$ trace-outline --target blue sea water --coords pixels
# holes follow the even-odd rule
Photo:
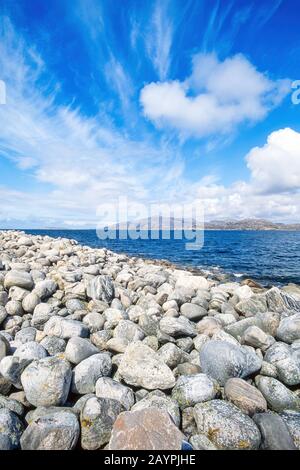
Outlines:
[[[186,250],[186,239],[150,239],[124,240],[120,239],[110,240],[99,240],[95,230],[24,230],[28,233],[76,239],[81,244],[88,245],[92,247],[105,247],[115,252],[152,259],[164,259],[184,267],[189,266],[219,273],[228,273],[233,278],[251,278],[265,285],[286,284],[290,282],[300,284],[300,232],[284,231],[205,231],[203,248],[197,251]]]

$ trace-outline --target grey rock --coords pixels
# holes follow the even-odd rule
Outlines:
[[[72,371],[68,362],[57,357],[48,357],[31,363],[23,372],[21,376],[21,380],[27,399],[33,406],[38,406],[64,405],[67,399],[70,387],[72,375]]]
[[[45,336],[40,343],[46,350],[47,351],[49,355],[53,356],[60,353],[64,352],[66,347],[66,342],[64,339],[56,337],[57,336]]]
[[[152,349],[140,342],[136,342],[128,346],[123,356],[122,356],[118,371],[126,383],[133,386],[142,387],[150,390],[159,389],[163,390],[172,388],[175,384],[175,379],[171,370]]]
[[[176,344],[171,343],[167,343],[160,348],[157,353],[158,355],[166,365],[172,369],[174,369],[182,360],[184,356],[184,352],[175,345]]]
[[[48,279],[37,282],[34,289],[34,293],[42,300],[45,300],[52,296],[56,291],[57,289],[57,284],[53,281],[49,279]]]
[[[177,318],[171,317],[165,317],[161,319],[159,325],[161,332],[176,338],[180,336],[188,336],[195,337],[197,334],[194,324],[185,317],[181,316]]]
[[[284,410],[280,415],[284,421],[292,437],[294,444],[299,451],[300,449],[300,413],[296,411],[288,410]]]
[[[112,366],[111,359],[107,353],[100,353],[91,356],[81,362],[73,369],[72,386],[72,393],[83,394],[91,393],[95,392],[95,387],[97,380],[101,377],[110,375]]]
[[[112,279],[108,276],[104,275],[100,275],[93,278],[88,282],[86,291],[88,298],[95,300],[102,300],[109,303],[113,300],[115,292],[114,289],[114,285]]]
[[[113,426],[118,416],[123,410],[122,405],[118,401],[105,398],[95,398],[91,398],[86,401],[81,413],[80,419],[81,427],[81,445],[83,449],[92,450],[99,449],[109,442]]]
[[[47,357],[48,354],[44,347],[40,344],[34,341],[30,341],[23,344],[17,348],[13,355],[15,357],[17,357],[22,364],[25,363],[27,365],[34,360],[42,359],[43,358]]]
[[[184,303],[180,308],[180,310],[181,314],[190,320],[197,321],[201,319],[203,317],[207,315],[207,310],[204,308],[195,304],[188,303]]]
[[[258,348],[262,350],[262,351],[266,351],[272,344],[274,344],[275,340],[272,336],[268,335],[258,327],[256,326],[249,326],[243,334],[241,339],[241,343],[244,344]]]
[[[89,335],[89,331],[86,325],[78,321],[66,319],[58,316],[52,316],[47,322],[44,327],[44,331],[46,335],[52,336],[56,336],[60,338],[66,339],[70,339],[72,337],[77,336],[85,338]]]
[[[26,295],[22,302],[22,306],[23,310],[27,313],[32,313],[37,305],[41,302],[41,301],[37,294],[33,292]]]
[[[252,418],[258,427],[261,433],[262,439],[261,445],[261,449],[268,450],[296,450],[293,440],[287,426],[282,418],[278,414],[272,413],[257,413]]]
[[[25,413],[23,405],[21,403],[14,399],[5,397],[0,395],[0,409],[4,408],[9,410],[18,415],[22,417],[24,414]]]
[[[31,325],[38,328],[42,328],[45,324],[55,313],[52,305],[45,303],[39,303],[35,308],[33,314],[31,322]]]
[[[189,442],[192,446],[194,450],[207,450],[211,451],[214,450],[218,450],[216,446],[203,434],[196,434],[191,437]]]
[[[177,427],[180,427],[181,418],[180,414],[180,410],[178,405],[176,401],[159,390],[156,390],[151,392],[145,397],[140,400],[132,407],[132,411],[138,411],[149,408],[156,408],[169,413],[173,421]]]
[[[251,317],[256,315],[258,313],[263,312],[267,312],[268,309],[265,295],[259,295],[254,295],[248,299],[240,301],[235,307],[238,313],[239,313],[247,317]]]
[[[188,376],[183,376],[179,377],[172,391],[172,397],[179,405],[181,409],[194,406],[198,403],[207,401],[211,400],[215,398],[219,390],[218,383],[211,379],[206,375],[201,373],[197,374]]]
[[[224,392],[227,399],[235,405],[242,411],[247,414],[251,416],[256,413],[259,413],[267,410],[267,403],[265,399],[259,390],[244,380],[237,378],[232,378],[227,381],[224,388]]]
[[[4,409],[0,409],[0,427],[1,431],[0,434],[0,450],[14,450],[19,448],[20,444],[20,439],[24,428],[22,423],[20,419],[14,413],[7,409],[2,408]]]
[[[6,356],[8,355],[10,348],[9,342],[6,339],[6,338],[0,335],[0,361]]]
[[[99,398],[106,398],[116,400],[120,403],[125,410],[130,410],[134,404],[134,394],[131,388],[127,387],[112,379],[108,377],[102,377],[97,380],[96,385],[96,396]]]
[[[274,411],[282,411],[286,409],[296,410],[299,409],[299,404],[295,395],[283,384],[276,379],[269,377],[262,376],[258,376],[256,379],[256,385],[263,395],[267,401],[270,409]]]
[[[98,347],[96,347],[87,339],[79,337],[72,337],[68,342],[65,351],[65,356],[68,361],[74,364],[78,364],[85,359],[95,354],[99,353]]]
[[[212,400],[212,401],[197,404],[194,409],[194,414],[197,426],[198,432],[205,435],[218,449],[233,450],[254,450],[259,448],[261,439],[260,431],[251,418],[243,413],[233,404],[220,400]]]
[[[28,342],[35,341],[37,332],[37,329],[33,327],[28,327],[26,328],[22,328],[22,330],[18,331],[15,336],[15,341],[19,343],[24,344]]]
[[[33,287],[33,280],[31,275],[25,271],[10,270],[6,275],[4,281],[4,286],[6,289],[10,289],[12,287],[16,286],[27,290],[31,290]]]
[[[104,316],[96,312],[91,312],[86,315],[85,315],[83,319],[83,323],[87,326],[90,332],[90,333],[94,333],[100,330],[102,330],[105,322]]]
[[[11,356],[6,356],[1,360],[0,365],[0,373],[4,379],[5,379],[15,386],[16,388],[20,389],[22,388],[21,381],[21,375],[23,371],[27,364],[26,362],[21,362],[17,357]]]
[[[75,415],[68,412],[61,411],[49,414],[32,421],[26,429],[21,438],[21,446],[22,450],[71,450],[75,448],[80,435],[80,427],[77,419]]]
[[[277,333],[277,338],[280,340],[284,341],[286,343],[290,344],[299,339],[300,339],[300,313],[296,314],[282,319],[278,328]]]
[[[21,301],[11,300],[6,304],[5,308],[8,315],[13,316],[15,315],[22,316],[24,312],[23,311]]]
[[[221,385],[225,385],[226,381],[230,378],[235,377],[245,378],[259,371],[261,367],[262,362],[257,356],[246,349],[224,341],[215,341],[213,340],[206,343],[200,351],[200,361],[203,372],[218,381]]]

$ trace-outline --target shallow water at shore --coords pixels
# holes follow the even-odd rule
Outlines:
[[[173,235],[171,239],[125,240],[118,239],[112,240],[99,240],[95,230],[25,230],[26,233],[71,238],[76,240],[80,243],[94,247],[105,247],[113,251],[130,255],[154,259],[164,259],[181,266],[194,267],[217,273],[227,273],[240,280],[249,277],[266,285],[277,284],[300,283],[300,232],[278,231],[206,231],[204,235],[204,245],[202,249],[197,251],[186,250],[186,239],[174,239]]]

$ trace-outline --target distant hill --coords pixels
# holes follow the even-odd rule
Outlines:
[[[242,219],[241,220],[227,219],[211,221],[205,223],[205,230],[257,230],[261,231],[276,230],[281,231],[300,231],[300,223],[286,224],[273,222],[263,219],[253,219]],[[142,219],[138,221],[121,223],[113,226],[110,228],[115,228],[121,230],[127,230],[131,222],[135,226],[137,226],[141,230],[164,230],[171,228],[172,230],[181,229],[182,225],[182,220],[171,217],[170,219],[163,217],[162,218],[156,217],[152,218]],[[187,230],[196,228],[195,220],[186,220],[184,227]],[[202,227],[196,227],[201,229]]]

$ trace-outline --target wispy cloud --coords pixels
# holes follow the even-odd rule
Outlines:
[[[160,80],[164,80],[167,78],[171,61],[171,53],[173,33],[173,26],[172,21],[168,13],[168,1],[161,2],[160,0],[156,0],[155,6],[152,15],[149,28],[146,37],[146,45],[149,56],[158,75]]]

